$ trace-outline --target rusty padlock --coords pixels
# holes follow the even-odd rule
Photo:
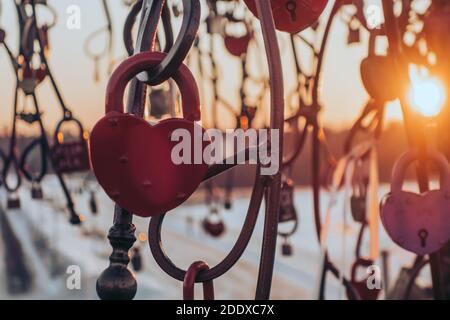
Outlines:
[[[440,189],[427,192],[423,194],[418,194],[411,192],[403,191],[402,188],[406,169],[410,164],[419,159],[419,152],[416,150],[411,150],[402,155],[395,165],[393,169],[391,181],[391,192],[382,201],[380,214],[382,223],[387,233],[394,242],[404,249],[419,255],[426,255],[435,252],[441,248],[449,241],[450,235],[450,167],[445,157],[436,150],[429,149],[425,152],[427,160],[433,161],[439,169],[440,173]]]
[[[106,107],[106,114],[95,126],[91,135],[90,144],[91,160],[94,172],[99,182],[109,197],[122,207],[139,216],[146,217],[158,215],[177,207],[189,198],[202,181],[208,168],[206,160],[195,161],[194,152],[189,155],[183,154],[183,159],[174,160],[171,155],[180,142],[174,140],[182,138],[177,134],[189,136],[191,150],[198,150],[193,146],[196,139],[200,139],[201,159],[204,150],[210,143],[209,139],[202,141],[205,131],[197,122],[201,118],[199,92],[195,79],[186,65],[182,64],[173,77],[180,90],[182,102],[183,119],[166,119],[153,126],[137,116],[124,113],[123,98],[127,83],[136,75],[161,63],[166,54],[157,52],[145,52],[133,56],[124,61],[112,75],[107,88]]]
[[[271,3],[275,25],[278,30],[288,32],[293,34],[301,31],[309,27],[318,21],[318,20],[328,3],[328,0],[271,0]],[[244,0],[244,1],[252,13],[258,18],[258,14],[256,4],[256,0]]]
[[[186,272],[183,283],[183,300],[194,300],[194,288],[197,276],[201,271],[209,270],[209,265],[202,261],[198,261],[191,264],[191,265]],[[204,300],[214,300],[214,289],[213,282],[214,281],[210,280],[203,283],[203,292]]]
[[[32,199],[37,200],[41,200],[44,198],[43,191],[43,190],[40,183],[34,182],[32,182],[31,191],[31,195]]]
[[[50,153],[54,170],[60,174],[67,173],[81,172],[90,170],[89,155],[87,140],[88,138],[80,121],[74,118],[70,117],[68,119],[64,118],[57,124],[54,136],[55,143],[51,149]],[[62,125],[68,122],[74,122],[77,126],[79,133],[77,140],[65,142],[63,134],[61,130]]]
[[[359,296],[362,300],[377,300],[378,296],[381,291],[381,288],[370,288],[368,283],[369,275],[362,280],[357,280],[357,272],[359,268],[368,268],[373,265],[373,261],[367,259],[359,258],[354,263],[352,267],[351,274],[351,283],[357,292]],[[351,295],[347,290],[347,294],[350,298]]]

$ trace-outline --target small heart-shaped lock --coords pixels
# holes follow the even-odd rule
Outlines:
[[[440,171],[441,185],[439,190],[434,190],[421,194],[403,191],[402,186],[404,179],[405,170],[413,161],[417,160],[419,155],[417,151],[413,150],[404,154],[397,162],[393,169],[391,187],[391,192],[383,201],[380,214],[382,223],[388,234],[396,244],[407,250],[420,255],[426,255],[435,252],[444,246],[450,238],[450,167],[445,157],[437,151],[431,150],[427,150],[427,158],[433,161],[438,167]]]
[[[211,236],[216,238],[221,236],[225,231],[225,225],[222,219],[221,220],[218,216],[214,218],[215,213],[210,216],[206,217],[205,218],[202,223],[202,226],[205,232]]]
[[[180,205],[191,196],[203,179],[208,168],[203,158],[203,150],[211,141],[203,141],[204,129],[193,121],[200,119],[200,107],[198,90],[194,77],[186,66],[182,65],[173,77],[180,90],[184,119],[170,119],[164,120],[153,126],[141,118],[123,112],[123,97],[127,83],[135,76],[145,70],[150,70],[164,59],[165,54],[144,52],[131,57],[122,63],[113,74],[108,85],[106,103],[106,114],[95,126],[91,134],[90,147],[92,167],[99,182],[109,197],[115,201],[118,205],[134,214],[144,217],[159,215]],[[182,142],[191,152],[182,155],[183,159],[187,157],[189,161],[178,163],[173,158],[174,149],[180,142],[174,141],[175,133],[182,133]],[[201,161],[194,162],[201,153]],[[203,142],[196,147],[198,139]]]
[[[287,32],[294,34],[299,32],[311,26],[318,20],[328,3],[328,0],[270,0],[271,3],[275,25],[278,30]],[[256,0],[244,0],[250,11],[258,18],[258,13],[256,5]]]
[[[371,33],[369,40],[369,52],[367,57],[362,60],[360,67],[361,79],[364,86],[369,95],[378,102],[382,103],[394,100],[398,97],[399,93],[398,92],[397,79],[392,71],[395,67],[392,57],[377,55],[375,50],[376,48],[376,41],[379,34],[375,33]]]
[[[228,35],[224,37],[224,41],[226,49],[230,52],[233,56],[240,57],[247,52],[249,44],[253,36],[254,35],[250,32],[249,31],[246,35],[239,37],[232,36],[228,36]]]

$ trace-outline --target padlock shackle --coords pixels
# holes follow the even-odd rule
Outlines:
[[[115,112],[124,113],[124,95],[127,84],[136,76],[142,72],[149,70],[158,65],[163,61],[167,54],[159,52],[143,52],[130,57],[120,64],[111,76],[107,88],[105,111],[106,113]],[[183,118],[192,121],[199,121],[201,117],[199,91],[194,77],[187,66],[185,64],[181,64],[180,68],[174,73],[173,78],[179,89],[182,102]]]
[[[54,134],[54,143],[56,144],[60,144],[58,137],[58,135],[61,131],[61,128],[64,123],[70,122],[74,122],[77,126],[79,128],[80,136],[79,135],[80,140],[83,140],[84,138],[84,129],[82,123],[77,119],[73,117],[69,118],[64,118],[60,120],[57,124]]]
[[[195,261],[187,270],[184,278],[183,285],[183,300],[194,300],[194,288],[197,276],[199,272],[209,270],[208,264],[202,261]],[[214,300],[214,289],[213,282],[214,281],[211,280],[203,282],[203,290],[204,300]]]
[[[415,161],[419,160],[420,154],[417,149],[411,149],[403,154],[395,164],[392,172],[391,181],[391,194],[397,194],[402,192],[402,188],[405,177],[405,173],[408,166],[412,164]],[[440,190],[450,191],[450,166],[446,158],[438,151],[434,149],[428,148],[425,153],[427,160],[433,161],[437,166],[439,170],[440,174]]]

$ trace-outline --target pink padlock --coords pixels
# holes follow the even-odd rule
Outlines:
[[[391,193],[386,196],[381,206],[381,220],[384,227],[388,234],[394,242],[404,249],[419,255],[426,255],[437,251],[445,245],[450,238],[450,167],[448,162],[444,156],[435,150],[427,150],[426,155],[427,159],[433,161],[439,169],[440,173],[440,189],[427,192],[422,194],[418,194],[411,192],[403,191],[402,187],[406,170],[408,166],[419,158],[419,152],[416,150],[411,150],[402,155],[395,165],[392,173],[391,188]]]

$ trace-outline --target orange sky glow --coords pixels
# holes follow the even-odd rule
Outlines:
[[[83,121],[86,128],[90,129],[104,113],[104,99],[107,82],[106,68],[108,63],[105,59],[100,65],[101,79],[99,83],[95,83],[93,77],[93,63],[86,55],[83,48],[86,38],[93,32],[106,24],[103,14],[100,1],[72,0],[48,1],[60,15],[56,27],[50,31],[51,40],[50,65],[68,106],[74,110],[74,114]],[[367,53],[367,34],[363,34],[361,43],[347,47],[347,28],[338,17],[334,24],[325,59],[321,88],[321,101],[324,108],[320,118],[326,126],[338,129],[348,127],[358,114],[368,98],[360,80],[359,67],[360,61]],[[0,49],[0,56],[0,125],[3,134],[11,122],[15,80],[5,49]],[[238,93],[240,82],[240,62],[225,52],[225,48],[221,45],[218,49],[220,57],[221,91],[237,109]],[[47,81],[38,88],[38,97],[44,111],[44,121],[48,130],[53,130],[61,115],[57,101],[51,89],[50,83]],[[0,18],[0,26],[6,30],[8,43],[14,51],[17,47],[17,37],[18,31],[15,10],[12,6],[12,1],[1,0],[3,9]],[[125,56],[125,51],[121,40],[123,23],[128,9],[120,1],[110,1],[115,28],[115,56],[120,62]],[[279,39],[283,57],[286,95],[295,87],[292,60],[289,40],[287,34],[280,34]],[[81,30],[70,30],[66,27],[67,9],[72,3],[81,7]],[[394,102],[387,113],[390,119],[399,119],[399,108]],[[307,59],[311,52],[305,46],[300,46],[303,58]],[[203,104],[206,111],[210,102],[204,98]],[[311,35],[310,31],[305,31],[306,38]],[[100,36],[98,45],[101,49],[102,41]],[[326,18],[329,12],[329,8],[322,17]],[[25,106],[22,99],[18,108]],[[28,100],[28,109],[33,105]],[[231,116],[223,114],[224,119]],[[219,112],[227,113],[224,109]]]

